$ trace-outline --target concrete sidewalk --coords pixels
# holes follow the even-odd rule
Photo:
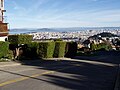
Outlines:
[[[44,63],[48,64],[49,62],[47,61],[54,61],[67,60],[69,58],[50,58],[46,59],[46,58],[42,60],[31,60],[17,61],[18,60],[14,61],[4,62],[0,62],[0,68],[3,67],[8,67],[21,65],[32,64],[37,63],[41,64]]]
[[[12,61],[10,62],[0,62],[0,68],[3,67],[14,66],[21,65],[21,63],[16,62]]]
[[[48,58],[50,59],[37,60],[31,60],[17,61],[18,60],[14,61],[4,62],[0,62],[0,68],[3,67],[8,67],[15,66],[29,64],[33,64],[31,63],[35,64],[33,63],[39,63],[39,64],[47,62],[50,63],[47,61],[53,61],[66,60],[62,58]]]

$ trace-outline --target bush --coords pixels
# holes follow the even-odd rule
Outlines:
[[[64,41],[61,39],[56,39],[53,41]]]
[[[55,47],[55,43],[53,42],[39,42],[39,43],[38,47],[37,52],[40,58],[53,58],[54,49]]]
[[[32,35],[9,35],[8,37],[8,41],[12,44],[26,44],[31,42],[32,40]]]
[[[27,46],[23,48],[23,56],[29,58],[38,58],[37,49],[38,51],[38,45],[40,45],[36,42],[31,42],[25,45]]]
[[[6,56],[7,59],[13,59],[14,55],[13,57],[13,51],[11,50],[9,50],[7,55]]]
[[[59,58],[60,57],[64,57],[65,54],[65,50],[66,42],[60,41],[56,41],[55,44],[54,57]]]
[[[97,44],[97,45],[92,43],[91,46],[90,46],[92,51],[96,50],[100,50],[104,51],[105,50],[109,50],[113,48],[111,46],[104,43]]]
[[[107,50],[107,45],[103,43],[97,45],[97,50],[98,50],[102,49]]]
[[[9,42],[1,42],[0,40],[0,58],[4,58],[7,57],[7,56],[9,52]]]
[[[26,46],[22,48],[23,50],[23,55],[20,57],[28,58],[26,59],[30,58],[34,59],[39,58],[53,58],[53,56],[55,44],[54,42],[31,42],[31,43],[24,45]]]
[[[65,50],[65,57],[69,57],[70,58],[75,56],[77,52],[77,43],[75,42],[67,42]]]
[[[90,45],[90,49],[93,51],[97,50],[99,48],[96,44],[92,43]]]

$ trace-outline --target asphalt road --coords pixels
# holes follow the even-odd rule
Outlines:
[[[77,57],[76,59],[68,59],[60,61],[55,61],[41,62],[37,61],[37,62],[28,63],[24,62],[25,64],[26,65],[22,65],[10,67],[1,67],[0,70],[0,90],[113,90],[117,74],[118,66],[119,62],[118,61],[118,57],[116,56],[111,56],[109,53],[109,56],[107,55],[103,57],[99,56],[93,58],[93,56],[91,59],[87,57],[85,58],[81,57]]]

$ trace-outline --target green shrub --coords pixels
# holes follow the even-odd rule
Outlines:
[[[2,58],[7,57],[7,56],[9,52],[9,42],[1,42],[0,40],[0,58]]]
[[[35,58],[33,59],[38,58],[52,58],[53,56],[55,45],[55,43],[53,42],[48,42],[50,41],[46,42],[32,42],[28,44],[26,44],[26,45],[23,49],[22,47],[23,51],[23,55],[20,57],[28,58],[26,59],[31,58]]]
[[[64,57],[65,53],[65,50],[66,42],[60,41],[56,41],[55,44],[54,57],[60,58],[58,57]]]
[[[93,51],[97,50],[99,48],[96,44],[92,43],[90,45],[90,49]]]
[[[37,52],[39,43],[35,42],[31,42],[25,45],[27,46],[24,48],[23,49],[23,53],[24,57],[31,58],[38,58],[38,56]]]
[[[65,50],[65,57],[69,57],[70,58],[75,56],[77,52],[77,43],[75,42],[67,42]]]
[[[102,49],[109,50],[113,49],[112,48],[110,44],[100,43],[102,44],[98,44],[97,47],[98,47],[97,50]]]
[[[12,44],[26,44],[32,41],[32,35],[9,35],[8,37],[8,41]]]
[[[107,49],[107,45],[106,45],[103,43],[97,45],[97,50],[104,49],[106,50]]]
[[[56,39],[53,41],[64,41],[61,39]]]
[[[39,42],[39,43],[38,47],[37,52],[40,58],[52,58],[53,56],[55,45],[55,43],[53,42]]]
[[[109,50],[113,48],[111,46],[104,43],[96,44],[92,43],[90,46],[92,51],[97,50]]]
[[[9,50],[6,56],[7,59],[13,59],[14,55],[13,57],[13,51],[11,50]]]

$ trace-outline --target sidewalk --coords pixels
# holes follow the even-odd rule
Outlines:
[[[3,67],[8,67],[22,65],[27,64],[31,64],[38,63],[36,64],[46,63],[44,62],[49,63],[49,61],[56,61],[63,60],[63,58],[58,58],[60,59],[54,58],[55,59],[51,58],[48,58],[50,59],[38,60],[30,60],[20,61],[16,61],[4,62],[0,62],[0,68]]]
[[[0,68],[3,67],[14,66],[21,65],[21,63],[17,63],[17,62],[12,61],[10,62],[0,62]]]
[[[37,63],[38,64],[47,63],[45,64],[52,62],[50,61],[55,61],[66,60],[68,58],[48,58],[50,59],[37,60],[30,60],[20,61],[16,61],[4,62],[0,62],[0,68],[3,67],[8,67],[22,65],[26,65],[29,64],[27,65],[33,64],[33,65]]]

